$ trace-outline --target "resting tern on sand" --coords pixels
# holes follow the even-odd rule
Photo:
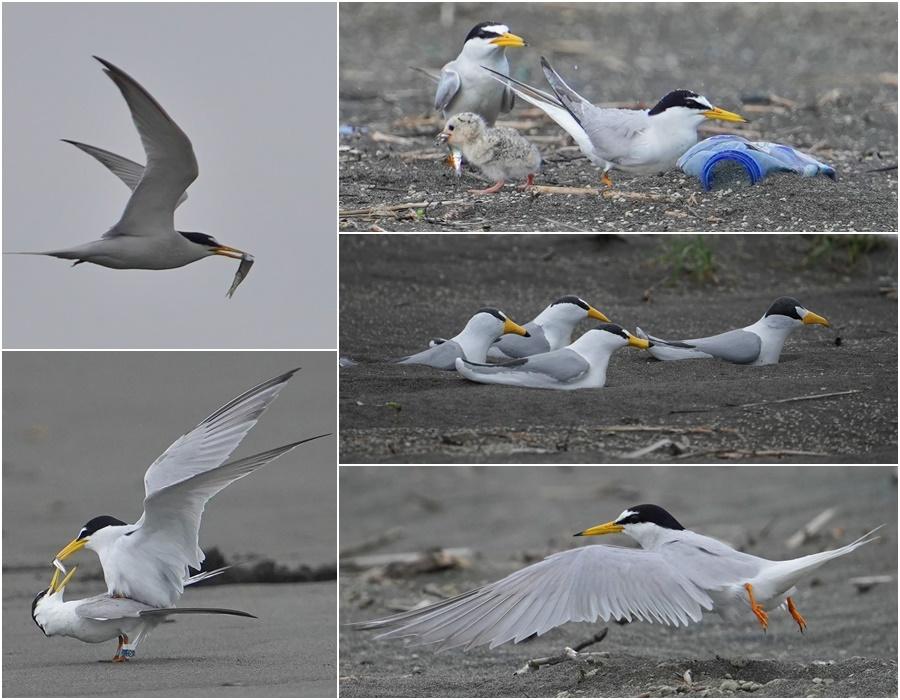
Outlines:
[[[657,359],[666,361],[715,357],[733,363],[759,365],[777,364],[784,343],[790,334],[804,325],[816,324],[830,327],[828,320],[806,309],[793,297],[778,297],[759,321],[748,326],[709,337],[677,341],[667,341],[645,333],[639,326],[635,334],[652,342],[651,355]]]
[[[559,298],[549,305],[531,321],[522,326],[529,332],[529,337],[506,335],[492,345],[487,356],[492,359],[515,359],[559,349],[571,343],[574,328],[580,321],[589,318],[607,323],[611,321],[602,313],[582,299],[573,295],[567,295]]]
[[[597,107],[570,88],[542,56],[541,61],[544,74],[553,91],[553,95],[513,79],[493,66],[483,65],[484,69],[498,81],[509,86],[522,99],[538,107],[569,134],[592,163],[603,169],[601,179],[606,186],[613,186],[608,172],[612,169],[639,174],[659,173],[674,167],[678,158],[698,141],[697,127],[707,119],[735,122],[746,122],[740,115],[715,107],[704,97],[688,90],[676,90],[667,94],[651,110],[630,110]]]
[[[297,370],[293,370],[258,385],[226,404],[172,444],[147,470],[144,477],[145,494],[143,514],[135,524],[129,524],[108,515],[91,518],[56,556],[61,562],[83,548],[96,552],[100,559],[109,595],[126,597],[157,608],[170,607],[181,596],[189,567],[199,568],[205,557],[199,546],[199,528],[206,503],[228,485],[292,450],[299,445],[326,436],[319,435],[223,464]]]
[[[545,389],[567,390],[597,388],[605,386],[608,363],[613,352],[622,347],[630,346],[645,350],[651,344],[647,341],[636,337],[616,324],[607,323],[590,330],[574,342],[560,349],[491,365],[473,363],[460,358],[455,361],[456,370],[465,378],[475,382]]]
[[[56,568],[49,587],[37,594],[32,604],[32,617],[35,623],[47,637],[58,636],[67,636],[89,643],[98,643],[118,638],[118,646],[112,661],[123,662],[134,656],[138,645],[154,629],[173,615],[196,614],[211,614],[230,615],[255,618],[252,614],[242,611],[219,608],[156,608],[131,599],[103,594],[77,600],[63,601],[64,589],[78,568],[74,566],[60,581],[61,569]],[[222,573],[225,568],[199,574],[184,580],[184,586],[189,586]]]
[[[646,504],[629,508],[614,520],[577,533],[576,537],[623,533],[637,541],[641,549],[594,545],[559,552],[502,579],[435,604],[380,619],[354,624],[361,629],[391,628],[378,639],[407,638],[440,650],[463,646],[467,649],[488,643],[491,648],[510,641],[517,643],[535,634],[540,635],[567,622],[591,622],[614,619],[637,620],[678,626],[700,621],[704,611],[714,611],[730,622],[757,620],[765,631],[768,626],[768,611],[784,607],[802,630],[808,625],[793,603],[797,583],[824,563],[847,554],[877,538],[871,536],[874,530],[842,548],[784,561],[774,561],[744,553],[714,539],[685,529],[673,516],[659,506]]]
[[[98,159],[133,190],[120,220],[99,239],[71,248],[52,251],[26,253],[75,260],[75,265],[87,262],[114,269],[141,269],[160,270],[180,267],[209,256],[219,255],[241,260],[244,276],[253,257],[238,249],[223,245],[209,234],[177,231],[174,227],[174,210],[186,197],[185,190],[198,177],[198,166],[190,140],[153,97],[129,75],[108,61],[94,56],[104,67],[104,71],[119,89],[127,104],[146,153],[147,163],[145,167],[108,151],[72,141],[67,141]]]
[[[474,314],[460,333],[448,340],[440,340],[427,349],[396,361],[400,364],[421,364],[444,370],[454,370],[456,359],[463,358],[477,362],[485,362],[488,349],[492,343],[506,333],[512,333],[528,337],[527,330],[510,319],[501,310],[494,308],[486,307],[479,310]]]

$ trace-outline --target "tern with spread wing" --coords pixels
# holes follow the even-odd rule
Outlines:
[[[564,623],[638,619],[677,627],[700,621],[705,612],[715,612],[731,623],[752,622],[768,629],[770,612],[783,607],[803,632],[807,624],[794,603],[798,583],[825,563],[848,554],[877,538],[871,536],[874,531],[840,548],[780,562],[742,552],[714,539],[686,529],[666,510],[650,503],[628,508],[614,520],[577,533],[580,537],[622,533],[636,540],[640,549],[598,545],[586,546],[553,554],[500,580],[434,604],[355,625],[363,629],[389,628],[379,639],[403,638],[441,650],[462,646],[467,649],[486,644],[492,648],[510,641],[517,643],[535,634],[540,635]]]
[[[494,364],[477,364],[459,357],[455,362],[458,373],[473,382],[545,389],[568,390],[598,388],[605,386],[609,359],[617,349],[628,346],[645,349],[651,344],[646,340],[638,338],[616,324],[606,323],[588,331],[574,342],[560,349]]]
[[[89,643],[99,643],[116,638],[119,642],[112,662],[123,662],[134,656],[138,645],[150,632],[173,615],[197,614],[237,616],[255,618],[252,614],[241,611],[221,608],[156,608],[129,598],[112,596],[107,593],[77,600],[65,601],[63,597],[65,588],[78,568],[74,567],[60,578],[62,568],[56,568],[49,587],[37,594],[32,604],[32,617],[35,623],[47,637],[56,636],[65,636]],[[205,572],[186,579],[183,586],[189,586],[222,573],[225,568],[210,572]]]
[[[208,501],[225,487],[305,443],[326,436],[319,435],[230,462],[225,462],[297,370],[292,370],[259,385],[230,401],[172,444],[147,470],[144,477],[145,492],[143,513],[136,523],[130,524],[108,515],[91,518],[56,556],[61,562],[85,547],[99,556],[109,595],[126,597],[156,608],[171,607],[182,594],[189,567],[199,569],[205,557],[199,545],[199,532],[202,514]]]
[[[138,82],[112,63],[95,56],[124,97],[146,153],[147,165],[143,166],[111,152],[75,141],[66,140],[95,158],[117,175],[133,192],[119,221],[98,240],[70,248],[27,254],[45,255],[75,261],[74,265],[87,262],[114,269],[140,269],[159,270],[177,268],[210,256],[218,255],[241,260],[242,278],[246,275],[253,258],[243,251],[221,244],[213,237],[205,233],[177,231],[174,225],[174,211],[186,198],[186,189],[198,176],[198,166],[191,142],[182,130],[160,105]]]
[[[718,358],[732,363],[758,365],[777,364],[785,341],[794,331],[806,325],[819,325],[830,327],[829,320],[806,309],[793,297],[780,297],[773,302],[762,318],[748,326],[708,337],[677,341],[667,341],[648,334],[638,327],[635,334],[652,342],[650,353],[655,359],[666,361],[706,358]]]
[[[539,108],[568,133],[591,162],[602,170],[602,183],[612,187],[608,172],[613,169],[638,174],[654,174],[673,168],[678,158],[698,141],[697,127],[708,119],[732,122],[746,122],[740,115],[713,106],[708,99],[688,90],[676,90],[667,94],[651,110],[638,110],[603,108],[595,106],[568,86],[543,56],[541,62],[544,74],[554,94],[548,93],[513,79],[493,66],[483,65],[484,69],[498,81],[510,87],[517,96]]]

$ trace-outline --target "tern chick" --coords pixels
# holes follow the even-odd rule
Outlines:
[[[509,86],[519,97],[541,109],[570,135],[591,162],[602,169],[601,181],[608,186],[613,186],[607,171],[614,169],[639,174],[657,173],[673,168],[678,158],[698,141],[697,127],[708,119],[735,122],[746,122],[742,116],[713,106],[708,99],[689,90],[676,90],[667,94],[650,110],[613,109],[597,107],[569,87],[546,59],[541,57],[543,72],[554,94],[548,93],[513,79],[488,65],[483,66],[497,81]]]
[[[498,192],[507,180],[525,179],[525,188],[532,186],[534,176],[541,168],[541,155],[537,148],[515,130],[507,127],[491,127],[477,114],[466,112],[451,117],[437,138],[461,151],[466,161],[478,167],[484,175],[496,182],[491,187],[481,190],[470,190],[475,194],[489,194]]]

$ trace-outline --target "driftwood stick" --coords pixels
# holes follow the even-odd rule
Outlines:
[[[343,218],[358,216],[383,216],[387,215],[391,212],[407,209],[415,209],[429,207],[464,203],[470,201],[467,199],[456,199],[452,200],[421,201],[413,202],[408,202],[396,204],[382,204],[371,207],[356,209],[345,209],[339,211],[339,216]]]
[[[811,538],[818,534],[819,532],[836,513],[836,508],[829,508],[821,512],[787,540],[785,544],[790,549],[795,549],[807,542]]]
[[[730,408],[745,408],[807,400],[813,400],[843,396],[862,392],[864,390],[858,389],[843,391],[801,396],[742,404],[728,404],[703,408],[675,410],[669,412],[670,414],[691,413],[708,412]]]
[[[574,660],[581,656],[580,652],[586,648],[602,641],[608,635],[608,628],[604,628],[589,639],[582,642],[574,647],[565,647],[562,653],[554,656],[541,657],[528,660],[523,667],[514,672],[514,675],[523,675],[536,670],[542,666],[553,665]],[[585,654],[585,656],[594,656],[591,654]]]
[[[825,457],[830,455],[828,453],[788,449],[765,449],[755,450],[720,448],[709,450],[696,452],[692,452],[677,456],[673,459],[688,459],[697,458],[703,456],[713,455],[721,459],[735,459],[759,457],[809,456]]]

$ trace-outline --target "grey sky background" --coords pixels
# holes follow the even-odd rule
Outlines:
[[[133,523],[142,512],[144,471],[172,442],[228,401],[257,384],[298,366],[302,367],[232,455],[236,459],[322,433],[335,433],[335,352],[28,352],[3,353],[3,542],[5,566],[47,565],[48,577],[52,557],[89,518],[105,513]],[[201,548],[217,546],[228,555],[257,553],[284,563],[317,565],[335,561],[336,515],[336,439],[334,435],[304,445],[225,489],[211,500],[204,515],[200,535]],[[94,555],[78,557],[88,571],[98,566]]]
[[[334,348],[336,341],[335,125],[336,121],[336,4],[110,4],[14,4],[3,4],[3,251],[36,251],[63,248],[98,238],[119,218],[130,192],[98,162],[58,139],[67,138],[102,147],[142,163],[145,156],[123,98],[91,54],[105,58],[129,73],[158,100],[192,140],[201,172],[175,216],[177,229],[203,232],[254,255],[257,263],[230,301],[225,296],[239,262],[216,256],[170,271],[113,270],[43,257],[3,255],[3,346],[9,348]]]

